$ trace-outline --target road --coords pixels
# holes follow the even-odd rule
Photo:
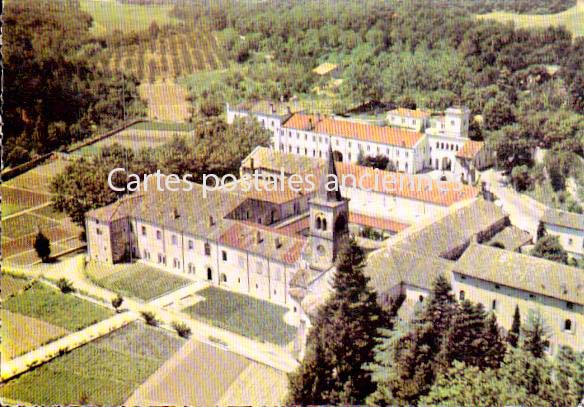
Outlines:
[[[491,169],[482,173],[481,179],[487,183],[487,189],[495,194],[495,195],[501,202],[503,210],[508,214],[512,224],[530,233],[536,239],[538,226],[546,208],[546,206],[523,194],[518,193],[511,187],[504,186],[499,183],[499,175]]]

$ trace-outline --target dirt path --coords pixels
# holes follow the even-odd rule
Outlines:
[[[191,105],[187,99],[188,93],[186,89],[179,85],[169,80],[164,82],[146,83],[141,84],[138,89],[141,97],[147,102],[148,108],[148,117],[153,120],[176,122],[187,122],[191,115],[190,111]]]

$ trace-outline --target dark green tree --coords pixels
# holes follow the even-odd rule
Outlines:
[[[531,252],[532,256],[538,257],[557,262],[564,264],[568,264],[568,254],[561,245],[557,236],[547,235],[537,241],[534,247]]]
[[[47,262],[49,260],[51,252],[51,245],[49,239],[39,230],[35,238],[34,245],[35,250],[38,256],[43,262]]]
[[[333,285],[333,294],[319,310],[314,320],[312,328],[308,336],[305,356],[297,371],[289,376],[289,391],[287,404],[363,404],[365,397],[373,391],[374,387],[369,373],[363,365],[373,359],[373,350],[379,329],[388,325],[387,316],[377,303],[376,295],[368,286],[368,278],[363,274],[364,254],[353,239],[349,239],[343,246],[338,255]]]
[[[522,333],[523,339],[522,344],[522,348],[526,351],[530,353],[536,358],[542,358],[545,354],[546,349],[549,345],[549,337],[547,327],[545,326],[545,322],[542,315],[537,311],[530,310],[527,321],[522,328]]]
[[[508,333],[507,342],[513,347],[517,347],[519,342],[520,333],[521,325],[521,320],[520,313],[518,305],[516,305],[513,317],[513,320],[511,328]]]
[[[376,348],[374,362],[370,367],[378,389],[366,400],[371,404],[391,405],[392,404],[404,405],[416,404],[420,397],[428,393],[441,367],[437,357],[442,353],[444,338],[448,332],[457,309],[456,301],[451,291],[450,283],[443,276],[439,276],[433,284],[431,295],[423,309],[414,319],[408,332],[394,334],[391,338],[386,338],[380,347]]]

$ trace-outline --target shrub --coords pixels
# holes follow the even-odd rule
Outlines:
[[[141,314],[147,325],[156,326],[158,325],[158,322],[156,318],[154,313],[150,311],[141,311]]]
[[[119,308],[122,304],[124,300],[123,299],[119,294],[116,297],[111,300],[112,307],[113,306],[116,310],[116,312],[119,312]]]
[[[173,321],[172,326],[180,337],[184,338],[188,338],[191,334],[191,329],[183,322]]]
[[[63,277],[58,280],[56,284],[57,286],[61,291],[63,294],[69,293],[73,291],[73,286],[71,282],[65,278]]]

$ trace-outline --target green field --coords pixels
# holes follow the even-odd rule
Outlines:
[[[172,9],[172,5],[143,5],[123,4],[116,1],[90,0],[80,0],[81,9],[91,14],[94,20],[92,30],[96,34],[103,34],[112,31],[116,29],[125,32],[145,30],[149,27],[152,21],[156,21],[159,26],[176,23],[180,20],[170,17],[168,13]]]
[[[513,21],[517,27],[528,28],[555,26],[563,25],[576,36],[584,36],[584,6],[576,6],[559,14],[537,15],[530,15],[505,12],[495,12],[478,16],[478,18],[485,19],[494,19],[504,23]]]
[[[12,312],[17,313],[42,320],[54,325],[64,328],[70,331],[76,331],[109,317],[114,314],[112,310],[81,299],[69,294],[63,294],[58,290],[40,283],[36,283],[32,288],[20,294],[10,298],[3,303],[3,308]]]
[[[28,235],[37,232],[39,229],[45,231],[50,228],[58,226],[57,222],[43,217],[39,217],[30,213],[27,213],[11,218],[3,222],[3,233],[10,238],[16,238]]]
[[[159,368],[169,357],[181,347],[184,341],[168,332],[139,323],[134,323],[60,357],[0,386],[0,397],[42,405],[67,405],[74,404],[97,405],[121,405],[137,387]]]
[[[2,202],[1,206],[2,216],[5,217],[21,211],[27,209],[27,207],[19,204],[13,203]]]
[[[202,319],[214,325],[245,336],[280,345],[285,345],[292,341],[295,335],[296,329],[284,322],[283,317],[288,309],[277,305],[245,295],[231,292],[213,287],[196,292],[206,300],[182,310],[196,319]]]
[[[25,278],[16,277],[8,274],[2,273],[0,280],[0,299],[4,300],[10,296],[17,293],[26,286],[29,280]]]
[[[103,287],[127,296],[136,297],[148,301],[167,293],[174,291],[191,283],[191,280],[139,263],[127,264],[122,264],[111,266],[99,263],[90,263],[86,271],[90,278]]]
[[[178,132],[188,132],[194,130],[195,126],[193,123],[185,123],[163,122],[140,122],[129,128],[135,130],[165,131]]]

